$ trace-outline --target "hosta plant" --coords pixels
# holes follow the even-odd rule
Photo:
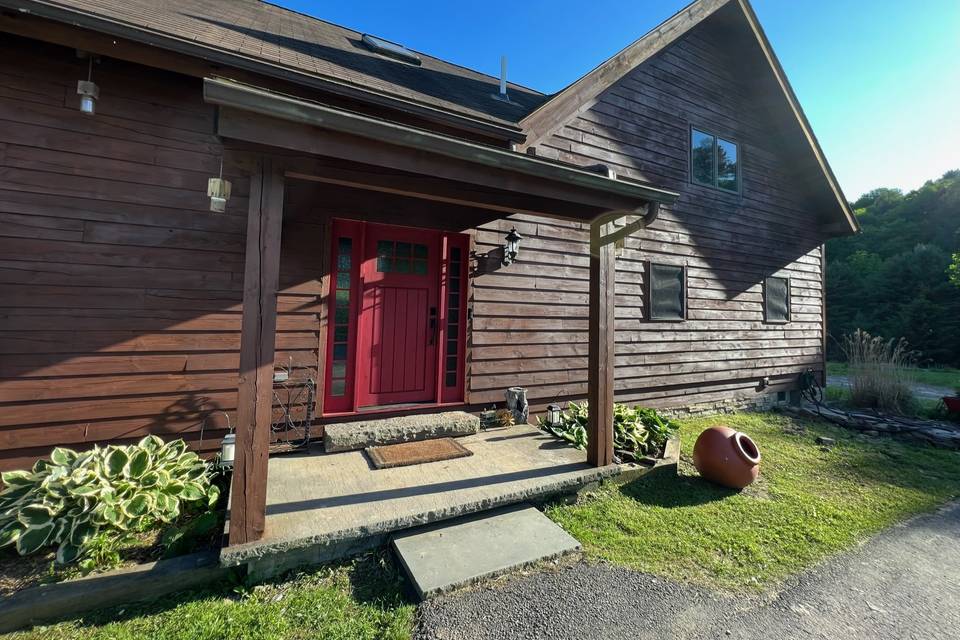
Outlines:
[[[39,460],[31,470],[11,471],[1,475],[5,488],[0,494],[0,547],[15,545],[18,552],[24,556],[52,546],[57,546],[56,561],[62,564],[74,562],[90,551],[96,537],[144,529],[158,522],[169,523],[177,519],[185,507],[213,507],[219,496],[219,488],[211,483],[212,469],[180,439],[166,443],[156,436],[148,436],[135,445],[98,447],[82,453],[63,448],[55,448],[48,460]]]
[[[680,427],[677,423],[662,416],[652,409],[637,406],[632,408],[618,402],[614,407],[614,452],[619,461],[632,461],[644,456],[660,453],[669,437]],[[577,449],[584,449],[588,442],[587,426],[588,420],[588,406],[586,402],[579,403],[570,402],[566,411],[562,412],[559,425],[548,425],[542,417],[538,419],[540,427],[557,437],[572,443]]]

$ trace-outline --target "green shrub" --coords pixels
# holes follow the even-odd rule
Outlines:
[[[659,453],[671,435],[678,430],[679,424],[662,416],[652,409],[636,406],[632,408],[617,402],[614,406],[614,452],[621,461],[633,461],[644,456]],[[587,402],[578,403],[570,402],[566,411],[561,413],[561,422],[559,426],[548,425],[542,417],[538,418],[539,426],[556,437],[566,440],[579,449],[585,449],[588,442],[587,427],[589,412]]]
[[[99,447],[80,453],[64,448],[55,448],[48,460],[39,460],[30,471],[10,471],[0,475],[5,488],[0,494],[0,548],[13,544],[21,555],[27,555],[51,546],[58,546],[56,557],[58,563],[67,564],[97,552],[103,540],[122,536],[131,531],[141,531],[158,522],[171,523],[179,517],[182,509],[190,505],[212,508],[219,496],[219,488],[211,482],[212,469],[180,440],[165,443],[157,436],[148,436],[135,445]]]

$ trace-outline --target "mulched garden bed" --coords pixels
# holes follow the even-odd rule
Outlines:
[[[61,566],[54,563],[56,550],[21,557],[13,547],[0,549],[0,597],[5,597],[29,587],[77,578],[84,575],[75,565]],[[170,527],[137,534],[129,543],[118,549],[119,563],[112,563],[95,569],[90,575],[158,560],[164,557],[167,547],[162,541],[165,533],[175,527]],[[221,514],[217,525],[207,534],[190,541],[188,545],[178,550],[177,555],[219,549],[222,541],[223,523],[223,514]],[[184,526],[187,522],[179,522],[178,527]]]

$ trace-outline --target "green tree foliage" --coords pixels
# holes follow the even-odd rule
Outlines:
[[[827,295],[829,332],[834,338],[860,329],[889,338],[905,338],[927,363],[960,365],[960,203],[960,171],[952,171],[908,194],[892,189],[878,189],[864,195],[852,205],[864,231],[861,235],[831,240],[827,245]],[[837,341],[831,341],[831,357],[840,356]]]

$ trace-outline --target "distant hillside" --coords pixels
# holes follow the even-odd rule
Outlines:
[[[889,338],[905,337],[926,363],[960,365],[960,170],[956,170],[907,194],[895,189],[876,189],[852,204],[864,231],[858,236],[831,240],[827,245],[827,286],[828,332],[834,339],[857,328]],[[838,357],[836,340],[830,340],[831,357]]]

